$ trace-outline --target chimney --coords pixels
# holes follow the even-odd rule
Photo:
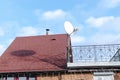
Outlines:
[[[46,29],[46,35],[48,35],[48,31],[50,31],[50,29]]]

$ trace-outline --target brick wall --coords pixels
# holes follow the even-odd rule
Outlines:
[[[62,73],[59,72],[59,73],[56,73],[56,72],[55,73],[53,72],[53,73],[46,73],[46,74],[44,73],[44,74],[39,74],[39,76],[36,77],[29,77],[29,80],[95,80],[93,79],[94,78],[94,74],[93,73],[81,73],[79,72],[80,73],[70,72],[70,73],[65,73],[65,72],[64,73],[62,72]],[[120,73],[117,72],[115,73],[114,73],[114,80],[120,80]],[[8,77],[7,80],[13,80],[14,79],[14,80],[18,80],[18,77],[16,78],[16,77]],[[23,78],[21,77],[21,79],[20,79],[20,77],[19,77],[19,80],[23,80],[24,77],[24,80],[26,79],[26,80],[28,80],[25,76],[23,77]],[[6,77],[2,77],[2,78],[0,78],[0,80],[2,79],[2,80],[6,80]],[[30,79],[30,78],[33,78],[33,79]],[[13,78],[13,79],[10,78]],[[104,75],[103,75],[104,76]]]
[[[115,73],[114,76],[114,80],[120,80],[120,73]]]
[[[75,73],[73,74],[63,74],[62,76],[62,80],[93,80],[93,75],[91,74],[79,74],[81,73],[77,74],[79,73]]]
[[[45,75],[37,76],[37,80],[94,80],[93,77],[94,75],[91,73],[63,73],[65,74],[61,73],[63,74],[59,74],[47,75],[48,76]],[[120,80],[120,73],[114,73],[114,80]]]
[[[85,73],[87,74],[74,73],[71,73],[67,74],[63,74],[53,75],[49,76],[51,75],[47,76],[39,76],[38,75],[37,80],[93,80],[93,74]]]

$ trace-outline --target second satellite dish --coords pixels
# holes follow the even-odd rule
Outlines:
[[[73,26],[69,21],[65,21],[64,26],[65,30],[67,33],[67,34],[71,35],[74,31],[75,30]]]

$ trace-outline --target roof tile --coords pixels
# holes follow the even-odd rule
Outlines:
[[[27,72],[36,71],[53,71],[62,70],[66,69],[66,49],[67,43],[68,45],[67,38],[68,36],[65,34],[59,34],[55,35],[51,35],[37,36],[21,37],[17,37],[12,43],[6,50],[3,54],[0,59],[0,73],[13,72],[24,72],[29,71]]]

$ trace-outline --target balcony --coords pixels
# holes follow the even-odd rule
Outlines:
[[[69,63],[71,62],[68,62],[68,67],[80,67],[78,68],[83,67],[120,67],[120,44],[107,44],[105,45],[92,45],[76,46],[72,46],[72,52],[73,62]],[[69,52],[68,55],[69,56]],[[69,57],[68,58],[69,61]]]

